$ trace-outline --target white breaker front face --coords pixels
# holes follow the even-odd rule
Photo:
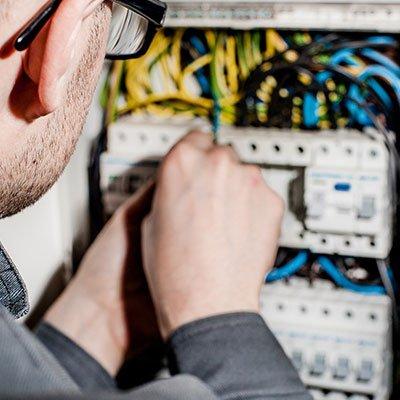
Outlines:
[[[230,0],[196,0],[192,1],[182,0],[173,0],[168,2],[168,11],[165,26],[172,27],[225,28],[247,29],[262,28],[289,29],[304,29],[378,31],[385,32],[399,32],[400,22],[400,2],[396,0],[326,0],[322,1],[314,0],[241,0],[234,1]]]
[[[391,391],[392,358],[391,345],[391,300],[386,296],[368,296],[334,288],[325,281],[316,281],[311,288],[306,280],[299,278],[292,278],[289,283],[279,282],[266,285],[261,295],[261,310],[264,318],[298,371],[304,383],[309,387],[369,395],[375,400],[387,400]]]
[[[389,163],[389,155],[384,143],[379,135],[369,132],[372,136],[354,131],[342,131],[311,133],[271,130],[226,128],[221,131],[221,142],[232,144],[244,162],[262,165],[264,176],[269,185],[281,195],[287,204],[280,243],[283,247],[300,248],[310,248],[313,252],[380,258],[386,257],[390,251],[392,236],[392,209],[388,167]]]
[[[381,137],[372,131],[367,134],[349,130],[312,133],[265,129],[223,127],[219,135],[220,143],[231,143],[243,161],[260,165],[267,183],[282,196],[287,205],[280,242],[281,246],[293,248],[306,248],[319,253],[349,255],[384,259],[389,254],[392,238],[392,217],[391,190],[388,177],[389,155]],[[208,124],[201,120],[163,120],[126,118],[110,126],[108,135],[109,145],[108,152],[102,156],[102,187],[107,211],[111,213],[136,187],[154,171],[155,166],[142,165],[150,160],[160,160],[176,142],[191,129],[204,129]]]

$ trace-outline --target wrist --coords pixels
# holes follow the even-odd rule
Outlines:
[[[170,312],[164,309],[164,310],[158,313],[158,318],[161,334],[164,340],[166,340],[177,330],[183,326],[201,320],[227,314],[246,313],[254,313],[258,314],[260,310],[258,298],[257,300],[240,303],[230,302],[227,304],[219,303],[221,304],[215,303],[212,305],[195,305],[197,306],[187,304],[174,307],[171,307]]]
[[[48,311],[44,317],[44,321],[50,324],[78,345],[103,366],[103,367],[111,376],[115,376],[123,362],[126,352],[126,348],[119,338],[115,334],[114,328],[115,324],[115,315],[92,299],[87,294],[83,294],[71,284],[55,303]]]

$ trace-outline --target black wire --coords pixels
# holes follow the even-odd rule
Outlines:
[[[344,41],[337,35],[333,34],[304,46],[292,46],[282,52],[277,54],[271,58],[263,60],[258,67],[251,72],[248,78],[242,85],[241,91],[243,100],[239,101],[238,106],[239,115],[237,119],[239,125],[245,125],[249,122],[253,123],[257,118],[246,116],[246,112],[249,112],[247,104],[255,104],[254,100],[250,102],[245,99],[256,98],[256,92],[268,76],[281,77],[281,81],[279,81],[279,89],[276,88],[275,93],[283,86],[282,80],[285,81],[293,74],[293,71],[302,69],[303,71],[316,72],[328,71],[341,79],[343,83],[355,85],[364,92],[367,92],[377,107],[385,116],[388,122],[389,126],[396,126],[396,120],[391,110],[387,108],[373,88],[363,81],[345,71],[342,67],[319,63],[312,60],[311,56],[320,54],[329,53],[339,50],[343,48],[348,48],[358,50],[365,47],[372,48],[398,48],[398,44],[382,43],[372,43],[366,40],[356,41]],[[299,51],[299,58],[294,63],[284,58],[288,51],[294,51]],[[329,106],[328,109],[331,125],[336,126],[336,120],[333,115],[332,107]],[[274,105],[277,100],[276,95],[269,103]],[[264,71],[263,68],[270,63],[272,67]],[[329,96],[326,96],[328,105],[329,100]],[[322,89],[326,93],[326,90]]]
[[[350,266],[345,263],[344,257],[340,256],[336,256],[334,262],[337,267],[346,277],[348,279],[353,282],[358,284],[373,285],[378,285],[382,282],[381,281],[377,276],[373,279],[355,279],[349,275],[349,269],[357,268],[361,268],[365,270],[368,275],[370,273],[369,272],[367,268],[363,266],[361,266],[359,262],[355,260],[355,266]]]
[[[391,189],[392,201],[394,205],[393,210],[393,217],[394,227],[397,223],[397,215],[396,211],[399,204],[398,199],[397,186],[398,178],[400,175],[400,158],[394,141],[394,137],[385,127],[367,105],[349,97],[347,97],[348,100],[353,102],[365,111],[374,124],[374,125],[378,132],[380,132],[389,151],[389,169]]]
[[[391,110],[387,109],[385,105],[381,100],[375,90],[356,77],[349,74],[341,67],[335,67],[328,64],[321,64],[310,61],[308,62],[298,62],[292,63],[288,62],[284,63],[277,63],[270,69],[266,71],[259,70],[262,66],[257,67],[249,77],[243,86],[243,98],[254,97],[261,85],[268,76],[273,76],[279,72],[286,71],[288,76],[292,74],[294,70],[299,69],[308,70],[314,72],[318,72],[327,71],[332,73],[341,78],[345,82],[354,84],[362,90],[369,92],[373,100],[379,108],[385,115],[387,119],[391,121],[393,117],[391,114]],[[273,104],[272,100],[269,104]],[[243,107],[239,109],[243,111]]]

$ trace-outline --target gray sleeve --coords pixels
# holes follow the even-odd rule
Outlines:
[[[174,378],[155,382],[141,387],[134,391],[124,393],[110,392],[114,384],[113,380],[97,362],[70,340],[49,325],[43,323],[38,330],[38,337],[56,357],[60,363],[64,367],[85,393],[84,397],[65,397],[65,399],[84,400],[94,399],[147,400],[161,399],[166,400],[204,400],[208,399],[245,400],[310,400],[311,398],[302,384],[296,372],[273,335],[259,315],[254,313],[234,313],[207,318],[190,323],[180,328],[173,334],[168,343],[168,354],[170,370]]]
[[[116,386],[115,381],[100,364],[79,346],[58,330],[47,323],[41,322],[36,330],[36,336],[42,343],[53,355],[64,369],[71,377],[81,390],[85,392],[96,390],[115,390]]]
[[[172,374],[186,373],[196,376],[211,387],[220,398],[230,400],[268,399],[303,400],[311,400],[310,396],[300,380],[296,371],[260,315],[253,313],[235,313],[212,317],[190,323],[178,329],[169,340],[169,363]]]
[[[131,392],[118,392],[111,393],[97,392],[87,393],[82,395],[54,394],[44,394],[28,396],[23,397],[28,400],[219,400],[208,386],[195,377],[186,375],[181,375],[172,378],[156,381],[150,384],[142,386]],[[21,396],[8,396],[7,400],[20,400]]]

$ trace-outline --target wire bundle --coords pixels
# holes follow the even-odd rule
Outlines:
[[[394,38],[387,36],[375,36],[360,40],[348,40],[333,34],[314,38],[310,43],[301,46],[291,45],[288,49],[261,63],[250,75],[243,88],[243,94],[239,109],[241,113],[239,120],[239,125],[274,126],[282,126],[286,128],[319,129],[334,129],[348,127],[362,127],[376,125],[371,115],[381,120],[385,126],[398,131],[397,122],[391,114],[399,111],[400,97],[400,68],[391,56],[398,47],[398,43]]]
[[[266,282],[272,282],[289,278],[294,275],[307,268],[305,274],[307,278],[322,278],[326,277],[333,281],[337,286],[347,290],[367,295],[381,295],[394,290],[392,277],[389,277],[385,285],[380,284],[381,279],[375,280],[371,282],[367,280],[357,280],[349,276],[349,269],[339,265],[344,260],[340,259],[335,261],[327,256],[317,256],[311,255],[306,251],[302,251],[274,269],[266,276]],[[383,260],[379,260],[373,263],[379,264]],[[383,263],[385,271],[387,267]]]
[[[226,32],[182,30],[164,31],[159,33],[148,53],[140,59],[114,64],[109,81],[109,87],[104,97],[109,98],[113,87],[120,85],[120,92],[114,94],[108,103],[108,113],[111,121],[122,114],[132,112],[139,113],[143,112],[162,117],[170,117],[176,115],[206,117],[227,124],[235,123],[235,105],[239,99],[240,84],[249,73],[249,68],[244,61],[250,54],[245,54],[246,44],[257,43],[261,32],[235,34]],[[253,46],[254,52],[250,58],[253,66],[262,61],[262,56],[257,46]]]
[[[161,31],[146,55],[140,59],[114,63],[104,98],[108,98],[108,112],[110,121],[125,113],[144,113],[164,117],[180,115],[192,117],[196,116],[209,118],[217,131],[220,124],[247,126],[257,126],[310,129],[334,129],[342,127],[362,127],[374,125],[370,112],[387,127],[398,132],[398,123],[392,115],[400,111],[400,67],[394,57],[399,45],[393,36],[380,36],[362,37],[350,40],[343,36],[302,33],[279,33],[273,29],[248,31],[179,29]]]

